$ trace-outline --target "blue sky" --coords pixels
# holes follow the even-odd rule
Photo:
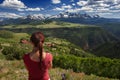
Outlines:
[[[97,14],[101,16],[101,17],[112,18],[120,18],[120,0],[0,0],[0,17],[15,18],[25,16],[30,14],[33,15],[48,16],[57,14],[61,12],[67,12],[65,11],[72,12],[76,12],[92,14]]]

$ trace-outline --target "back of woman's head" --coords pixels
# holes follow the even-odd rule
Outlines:
[[[30,40],[34,45],[34,47],[38,47],[41,42],[43,45],[44,41],[44,36],[42,32],[36,32],[32,34]]]
[[[33,44],[34,46],[34,47],[38,48],[39,52],[40,57],[39,55],[40,62],[40,66],[41,64],[41,63],[43,56],[42,58],[43,53],[43,49],[44,37],[43,33],[39,32],[36,32],[32,34],[30,40]]]

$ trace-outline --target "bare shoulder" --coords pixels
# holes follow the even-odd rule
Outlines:
[[[46,52],[47,55],[49,60],[52,61],[53,60],[53,56],[52,53],[48,52]]]
[[[48,52],[45,53],[49,55],[52,56],[52,53]]]

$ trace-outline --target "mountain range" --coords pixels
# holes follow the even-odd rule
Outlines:
[[[22,17],[14,19],[15,18],[2,18],[4,17],[0,18],[0,25],[13,24],[19,24],[23,23],[21,24],[35,22],[45,20],[49,20],[47,19],[51,20],[54,20],[63,21],[75,23],[88,24],[98,24],[96,25],[107,23],[111,23],[112,22],[113,23],[120,22],[120,19],[112,19],[100,17],[99,15],[92,15],[85,13],[77,13],[63,12],[65,13],[61,13],[47,17],[43,15],[39,14],[40,15],[36,14],[38,15],[33,14],[35,15],[29,15]]]
[[[74,18],[87,19],[96,18],[100,18],[100,16],[98,15],[91,15],[84,13],[85,14],[77,13],[63,12],[65,13],[61,13],[57,15],[54,15],[47,18],[53,19],[54,18],[72,18],[70,19]]]
[[[98,15],[90,15],[86,13],[76,13],[78,12],[74,13],[68,12],[62,12],[64,13],[55,14],[57,15],[52,15],[48,17],[45,16],[40,14],[29,15],[21,17],[18,18],[23,19],[28,19],[26,18],[37,20],[51,19],[56,18],[80,18],[84,19],[95,18],[100,18],[100,16]],[[16,18],[8,18],[0,17],[0,20],[5,21],[3,20],[10,19],[18,19]]]

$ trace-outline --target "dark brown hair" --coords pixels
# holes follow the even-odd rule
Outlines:
[[[32,34],[30,38],[30,40],[34,45],[35,48],[36,46],[39,50],[39,51],[40,57],[39,55],[40,60],[40,64],[41,66],[42,57],[43,53],[42,55],[43,51],[43,46],[44,40],[44,36],[42,32],[36,32]]]

